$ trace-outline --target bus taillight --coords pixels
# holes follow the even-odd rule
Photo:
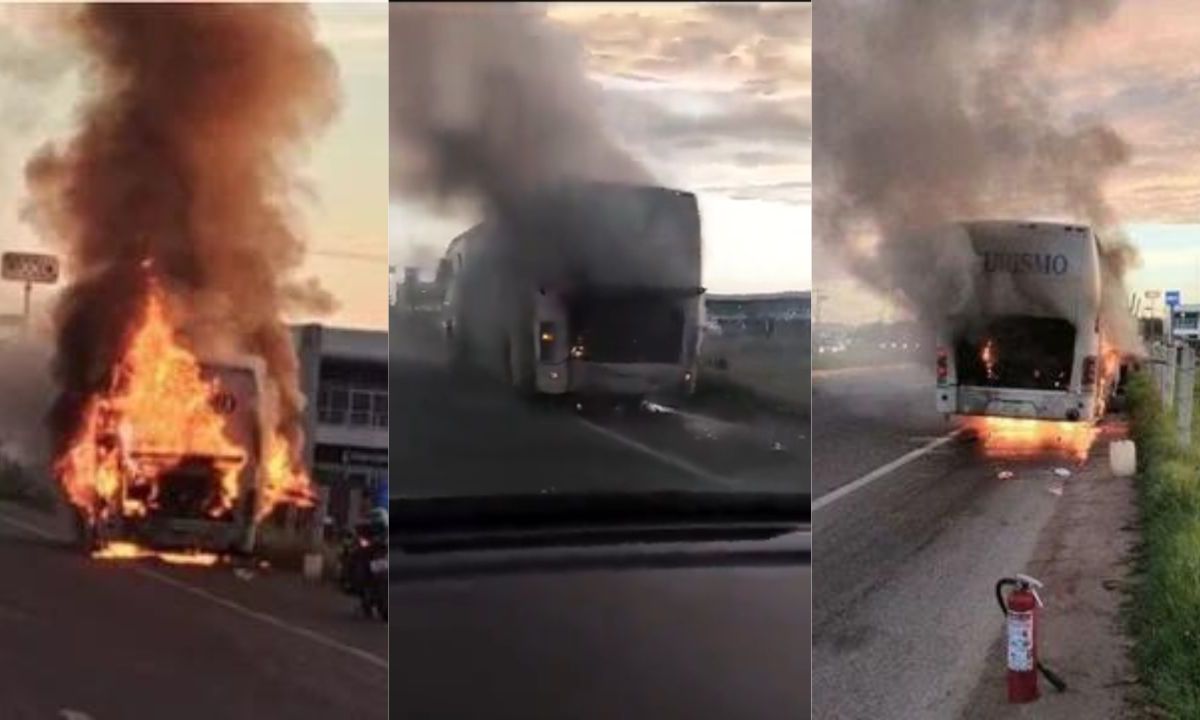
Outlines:
[[[937,380],[939,384],[944,384],[948,377],[948,354],[946,350],[939,348],[937,352],[937,359],[936,368]]]
[[[550,322],[541,322],[539,328],[539,337],[540,361],[547,362],[553,361],[554,357],[554,349],[556,336],[554,323]]]
[[[1084,359],[1082,383],[1085,386],[1092,386],[1096,383],[1097,360],[1096,356],[1089,356]]]

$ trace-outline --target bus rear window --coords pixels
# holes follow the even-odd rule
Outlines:
[[[678,298],[641,295],[634,297],[576,296],[570,303],[569,318],[572,345],[581,348],[583,360],[607,363],[675,363],[680,360],[683,348],[684,314]]]
[[[1020,316],[1001,316],[974,326],[958,334],[955,341],[955,359],[958,383],[962,385],[1047,390],[1066,390],[1070,385],[1075,345],[1076,329],[1072,323],[1063,319]]]

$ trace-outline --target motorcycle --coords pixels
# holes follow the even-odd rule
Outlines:
[[[388,532],[386,519],[376,517],[358,525],[343,543],[340,584],[344,592],[357,597],[362,611],[368,617],[375,615],[386,622],[388,618]]]

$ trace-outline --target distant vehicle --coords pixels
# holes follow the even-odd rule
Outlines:
[[[88,548],[96,551],[115,541],[130,541],[151,549],[251,553],[255,547],[257,518],[264,482],[265,424],[260,400],[265,370],[261,359],[251,357],[217,362],[200,362],[202,376],[216,381],[210,405],[225,416],[225,430],[229,439],[241,450],[239,455],[181,454],[142,444],[135,427],[130,432],[117,426],[111,417],[104,418],[96,429],[94,443],[98,453],[115,450],[121,459],[116,480],[119,485],[114,504],[94,509],[93,520],[83,519],[83,541]],[[239,466],[236,496],[229,508],[216,508],[223,478]]]
[[[936,405],[944,414],[1000,416],[1088,422],[1097,420],[1104,412],[1114,373],[1106,372],[1105,346],[1100,319],[1101,278],[1099,241],[1089,227],[1050,223],[992,221],[963,223],[947,230],[946,242],[968,242],[977,258],[970,281],[972,293],[963,312],[942,319],[938,335]]]
[[[453,363],[478,367],[512,385],[521,395],[601,395],[635,397],[690,394],[695,388],[701,325],[704,320],[699,212],[693,194],[661,187],[603,183],[571,183],[533,198],[502,216],[489,218],[452,241],[438,271],[439,281],[444,284],[443,329]]]

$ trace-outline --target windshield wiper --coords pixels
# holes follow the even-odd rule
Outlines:
[[[776,537],[807,526],[810,521],[810,498],[807,494],[665,491],[655,492],[502,495],[391,500],[392,545],[407,553],[561,545],[601,545],[636,542],[680,542],[749,540]]]

